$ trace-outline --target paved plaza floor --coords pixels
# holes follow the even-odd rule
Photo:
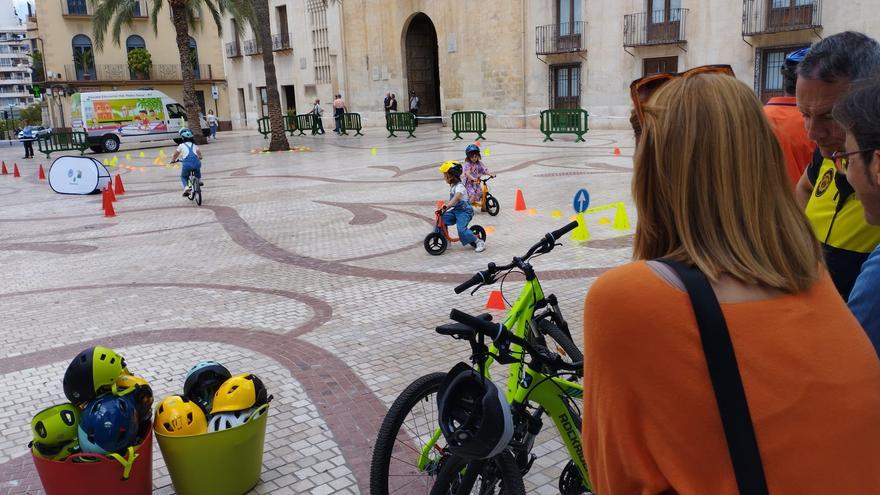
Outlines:
[[[292,137],[296,152],[252,153],[269,143],[254,132],[222,132],[218,141],[204,146],[204,203],[200,208],[181,196],[178,172],[163,165],[173,151],[173,144],[122,147],[110,172],[123,176],[126,192],[115,204],[116,217],[103,217],[100,196],[64,196],[37,180],[37,164],[51,165],[42,157],[23,161],[21,147],[0,148],[0,156],[10,168],[17,161],[23,177],[0,176],[0,385],[6,397],[0,403],[0,494],[42,493],[27,447],[30,417],[38,410],[64,400],[61,379],[72,356],[91,345],[107,345],[124,355],[131,371],[151,381],[157,400],[181,390],[185,373],[194,363],[207,358],[223,362],[233,373],[255,372],[273,393],[261,482],[252,493],[368,493],[371,450],[381,419],[396,396],[413,379],[432,371],[444,371],[469,357],[468,345],[434,333],[453,307],[474,313],[481,312],[490,290],[455,296],[452,288],[492,261],[504,263],[570,219],[575,191],[588,188],[592,207],[624,202],[631,226],[636,222],[630,192],[632,144],[631,132],[592,130],[583,144],[568,136],[544,144],[538,130],[492,130],[482,142],[484,161],[497,178],[490,184],[502,207],[498,217],[478,212],[473,221],[490,231],[484,253],[454,244],[441,256],[428,256],[423,247],[437,201],[449,193],[436,167],[445,160],[462,158],[466,141],[453,141],[448,127],[420,126],[416,139],[387,138],[383,129],[367,129],[364,137]],[[556,294],[580,346],[583,296],[598,274],[631,259],[632,231],[612,229],[616,209],[586,215],[591,240],[583,243],[566,240],[554,252],[533,261],[546,292]],[[528,493],[558,493],[557,480],[567,455],[550,423],[535,449],[541,455],[526,479]],[[153,461],[155,494],[175,492],[157,447]],[[522,190],[529,211],[514,212],[515,189]],[[505,294],[515,299],[521,279],[512,277],[504,286]]]

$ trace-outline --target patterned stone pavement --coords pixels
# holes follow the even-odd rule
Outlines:
[[[235,372],[257,372],[273,395],[261,481],[252,493],[368,493],[370,451],[386,408],[409,382],[428,372],[445,370],[468,357],[466,345],[433,333],[452,307],[480,312],[489,292],[455,295],[451,289],[490,261],[505,262],[569,220],[575,190],[588,187],[593,206],[625,202],[631,224],[635,219],[629,191],[632,139],[625,131],[591,131],[585,144],[564,137],[544,144],[536,130],[490,131],[482,143],[485,163],[499,177],[490,184],[503,209],[497,218],[478,213],[473,221],[491,231],[484,254],[454,244],[443,256],[431,257],[422,248],[437,203],[448,191],[435,167],[447,159],[460,159],[466,142],[453,140],[448,128],[420,126],[417,139],[386,139],[383,130],[368,129],[365,137],[291,137],[291,144],[308,148],[286,153],[251,153],[268,143],[253,133],[233,132],[204,147],[205,201],[200,208],[180,196],[176,171],[153,162],[160,150],[170,156],[172,143],[124,147],[111,171],[122,175],[127,191],[115,204],[116,218],[103,218],[99,196],[59,196],[37,178],[37,165],[48,160],[21,160],[21,149],[0,147],[0,159],[18,163],[23,177],[0,176],[0,384],[9,396],[0,406],[5,431],[0,440],[0,495],[42,492],[27,450],[30,417],[37,410],[63,400],[61,378],[69,360],[82,348],[97,344],[111,346],[125,355],[132,370],[150,380],[158,398],[180,391],[185,370],[201,359],[218,359]],[[547,292],[556,293],[573,330],[581,328],[583,296],[595,277],[608,268],[626,262],[631,254],[631,232],[612,229],[614,210],[587,215],[591,240],[583,244],[566,240],[563,247],[533,262]],[[540,456],[525,480],[530,493],[553,494],[567,455],[552,426],[544,431],[535,450]],[[174,493],[157,446],[154,450],[154,494]],[[513,212],[515,189],[523,190],[529,212]],[[515,299],[521,279],[511,278],[504,286],[505,295]]]

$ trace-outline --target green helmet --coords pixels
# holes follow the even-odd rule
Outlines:
[[[46,459],[56,461],[62,461],[71,455],[80,452],[79,444],[77,439],[71,440],[73,441],[58,445],[45,445],[35,442],[31,444],[32,453],[37,456]]]
[[[36,414],[31,423],[31,428],[33,435],[33,443],[49,446],[57,446],[77,439],[77,429],[80,411],[74,404],[64,403],[47,408]]]
[[[110,390],[121,373],[128,373],[124,358],[109,348],[98,346],[85,350],[75,357],[66,370],[63,382],[64,394],[72,404],[81,404],[93,399],[100,393]]]

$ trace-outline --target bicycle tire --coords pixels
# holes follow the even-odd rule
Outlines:
[[[493,196],[487,194],[485,208],[487,212],[490,216],[495,216],[499,213],[500,209],[500,205],[497,199]]]
[[[201,188],[198,183],[198,178],[194,183],[194,188],[193,192],[195,199],[196,204],[200,206],[202,203],[202,195]]]
[[[573,341],[556,325],[548,319],[541,319],[538,323],[538,329],[543,335],[551,337],[567,355],[571,362],[583,361],[583,355],[581,351]],[[555,352],[559,349],[553,349],[548,346],[550,350]]]
[[[486,461],[479,475],[481,479],[479,486],[476,477],[461,474],[469,463],[462,458],[453,455],[447,459],[440,471],[430,495],[471,494],[476,484],[479,488],[480,495],[525,495],[525,489],[522,475],[513,456],[506,451]],[[482,477],[487,469],[491,469],[491,477],[486,478]],[[481,484],[488,481],[492,491],[485,491],[486,487]],[[498,492],[494,491],[498,482]]]
[[[382,422],[373,450],[370,469],[370,495],[389,495],[389,473],[392,456],[398,435],[404,422],[414,408],[424,400],[436,411],[436,396],[441,384],[446,377],[446,373],[437,372],[425,375],[417,379],[408,386],[404,390],[395,400]],[[417,453],[411,452],[414,462]],[[424,473],[425,476],[431,476],[431,473]],[[437,423],[435,414],[434,428]],[[430,435],[436,430],[432,429]],[[403,491],[398,493],[407,493]]]

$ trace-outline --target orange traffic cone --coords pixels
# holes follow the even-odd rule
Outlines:
[[[113,191],[112,183],[108,182],[107,187],[107,194],[109,197],[111,203],[116,201],[116,197]]]
[[[527,210],[522,191],[518,188],[516,191],[515,207],[515,211],[523,211]]]
[[[122,180],[120,174],[117,173],[115,177],[115,191],[114,191],[116,195],[121,195],[125,193],[125,191]]]
[[[621,155],[621,151],[620,148],[616,147],[615,147],[613,151],[613,155],[615,156],[619,156]]]
[[[0,168],[0,175],[7,175],[8,173],[7,167],[6,166],[5,161],[2,161],[2,168]]]
[[[104,208],[105,217],[114,217],[116,216],[112,201],[109,201],[109,195],[108,197],[108,201],[107,201],[105,209]]]
[[[15,164],[14,162],[14,169],[13,176],[16,177],[21,177],[20,172],[17,165],[17,161]]]
[[[43,164],[42,163],[39,165],[38,176],[38,180],[46,180],[46,178],[45,173],[43,168]]]
[[[487,309],[504,310],[506,308],[503,296],[501,290],[495,290],[490,292],[489,298],[485,307]]]
[[[102,188],[102,204],[101,208],[106,211],[110,202],[109,199],[106,188]]]

